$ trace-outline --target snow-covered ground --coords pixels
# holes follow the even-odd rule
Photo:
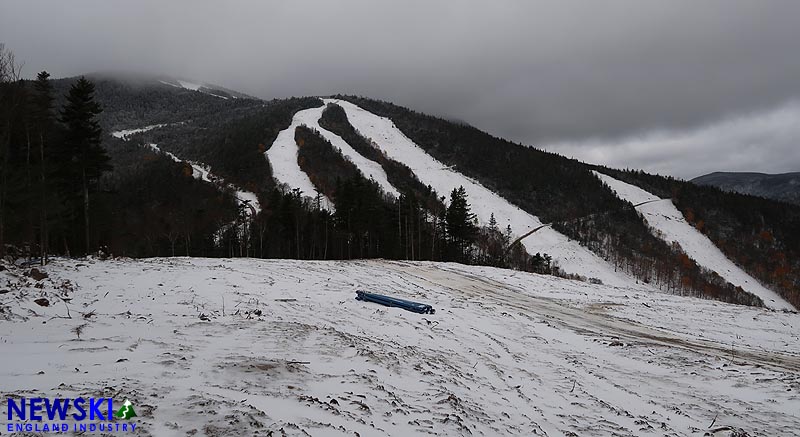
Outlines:
[[[634,288],[623,289],[513,271],[446,263],[363,261],[337,262],[278,260],[173,258],[141,260],[57,260],[46,269],[50,277],[39,282],[21,275],[22,269],[0,270],[0,351],[5,358],[0,371],[0,388],[5,397],[108,395],[134,403],[138,435],[179,435],[406,435],[691,436],[724,428],[709,435],[722,436],[741,429],[753,436],[794,435],[800,424],[800,315],[662,294]],[[358,288],[433,304],[437,314],[421,315],[354,300]],[[32,300],[46,297],[51,305],[42,308]]]
[[[515,235],[521,235],[529,231],[542,226],[542,222],[535,216],[524,211],[472,179],[465,176],[433,158],[400,131],[391,120],[373,114],[349,102],[335,99],[326,99],[325,103],[336,103],[344,108],[351,124],[361,133],[376,143],[387,156],[410,167],[420,181],[431,186],[441,195],[447,196],[455,188],[463,186],[467,192],[472,209],[482,224],[487,224],[492,213],[502,229],[510,225]],[[531,255],[538,252],[550,254],[564,271],[590,278],[597,278],[608,284],[623,285],[636,281],[621,272],[617,272],[611,265],[583,246],[549,227],[544,227],[521,241]]]
[[[593,172],[621,198],[637,206],[637,210],[641,212],[648,224],[657,236],[668,242],[677,242],[688,256],[700,265],[715,272],[729,282],[761,298],[768,307],[778,309],[793,309],[793,307],[776,293],[764,286],[725,256],[708,238],[687,222],[681,213],[669,199],[662,199],[636,186],[620,181],[602,173]]]

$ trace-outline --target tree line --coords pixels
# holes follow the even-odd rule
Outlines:
[[[13,53],[0,46],[0,133],[0,157],[2,164],[0,171],[0,254],[4,254],[10,249],[28,252],[36,250],[44,262],[50,247],[60,247],[59,252],[70,254],[87,254],[93,245],[92,201],[97,190],[100,176],[110,169],[109,158],[101,144],[102,131],[96,118],[103,110],[94,99],[94,85],[89,81],[81,77],[72,84],[61,108],[54,105],[55,96],[49,74],[45,71],[40,72],[34,81],[20,80],[20,68],[14,60]],[[26,243],[21,247],[8,244]]]

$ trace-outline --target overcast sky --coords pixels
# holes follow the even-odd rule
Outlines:
[[[643,169],[688,178],[712,171],[800,172],[800,1],[549,1],[348,1],[86,1],[1,0],[0,5],[0,40],[16,53],[29,77],[45,68],[57,77],[97,71],[125,70],[172,75],[213,83],[265,98],[339,93],[350,93],[388,100],[425,112],[468,122],[495,135],[598,163]]]

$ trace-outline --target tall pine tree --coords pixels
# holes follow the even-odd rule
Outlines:
[[[80,189],[80,203],[82,199],[85,245],[85,253],[91,252],[90,235],[90,192],[94,190],[95,184],[103,172],[111,169],[109,158],[101,145],[101,135],[102,131],[97,120],[97,115],[102,112],[102,108],[94,99],[94,85],[82,76],[71,88],[67,97],[67,102],[62,110],[60,119],[65,126],[65,131],[63,145],[65,154],[69,159],[71,166],[67,173],[72,189]]]
[[[445,218],[448,237],[451,247],[451,255],[457,261],[466,263],[470,263],[470,246],[474,240],[477,231],[476,220],[476,216],[472,213],[467,198],[466,190],[462,186],[451,191],[450,203],[447,209]]]

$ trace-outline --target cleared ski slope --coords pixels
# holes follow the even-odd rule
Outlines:
[[[299,189],[303,196],[314,198],[316,194],[316,188],[308,176],[300,167],[298,163],[298,147],[295,140],[295,131],[297,127],[306,124],[304,111],[298,111],[295,115],[290,126],[280,132],[271,146],[265,153],[272,170],[273,177],[278,182],[286,185],[291,189]],[[322,207],[333,210],[334,206],[332,201],[322,193],[319,194],[322,199]]]
[[[0,294],[0,351],[6,359],[0,369],[0,387],[6,397],[113,397],[115,405],[129,398],[136,412],[137,436],[209,435],[372,436],[461,435],[484,436],[792,436],[800,429],[800,315],[652,292],[636,287],[623,289],[515,271],[447,263],[366,261],[337,262],[282,260],[178,258],[134,260],[57,259],[45,268],[50,277],[38,282],[24,275],[24,270],[4,264],[0,280],[7,292]],[[357,289],[380,291],[434,305],[437,314],[421,315],[354,300]],[[47,308],[33,303],[36,298],[50,299]]]
[[[678,243],[687,255],[700,265],[715,272],[729,282],[761,298],[768,307],[776,309],[795,309],[789,303],[784,300],[775,292],[765,287],[726,257],[709,239],[686,221],[681,213],[673,204],[670,199],[662,199],[640,188],[595,171],[594,173],[616,193],[618,197],[635,205],[645,202],[649,202],[637,208],[643,215],[647,223],[653,230],[655,235],[670,243],[674,241]]]
[[[298,111],[295,115],[294,119],[308,127],[316,130],[358,168],[366,177],[375,180],[384,191],[399,198],[399,191],[388,181],[388,177],[380,164],[364,157],[339,136],[323,128],[319,125],[319,121],[326,106],[321,107]]]
[[[499,225],[504,228],[509,225],[515,235],[521,235],[542,225],[541,221],[535,216],[524,211],[475,181],[450,168],[429,155],[401,132],[391,120],[373,114],[349,102],[333,99],[325,99],[325,103],[335,103],[344,108],[351,124],[363,135],[375,142],[387,156],[408,166],[422,183],[431,185],[438,194],[447,196],[455,188],[463,186],[467,192],[472,209],[482,224],[487,224],[493,213]],[[604,283],[623,286],[636,281],[621,272],[615,272],[611,265],[578,243],[548,227],[544,227],[522,241],[527,251],[532,254],[539,253],[548,253],[565,272],[602,280]]]

